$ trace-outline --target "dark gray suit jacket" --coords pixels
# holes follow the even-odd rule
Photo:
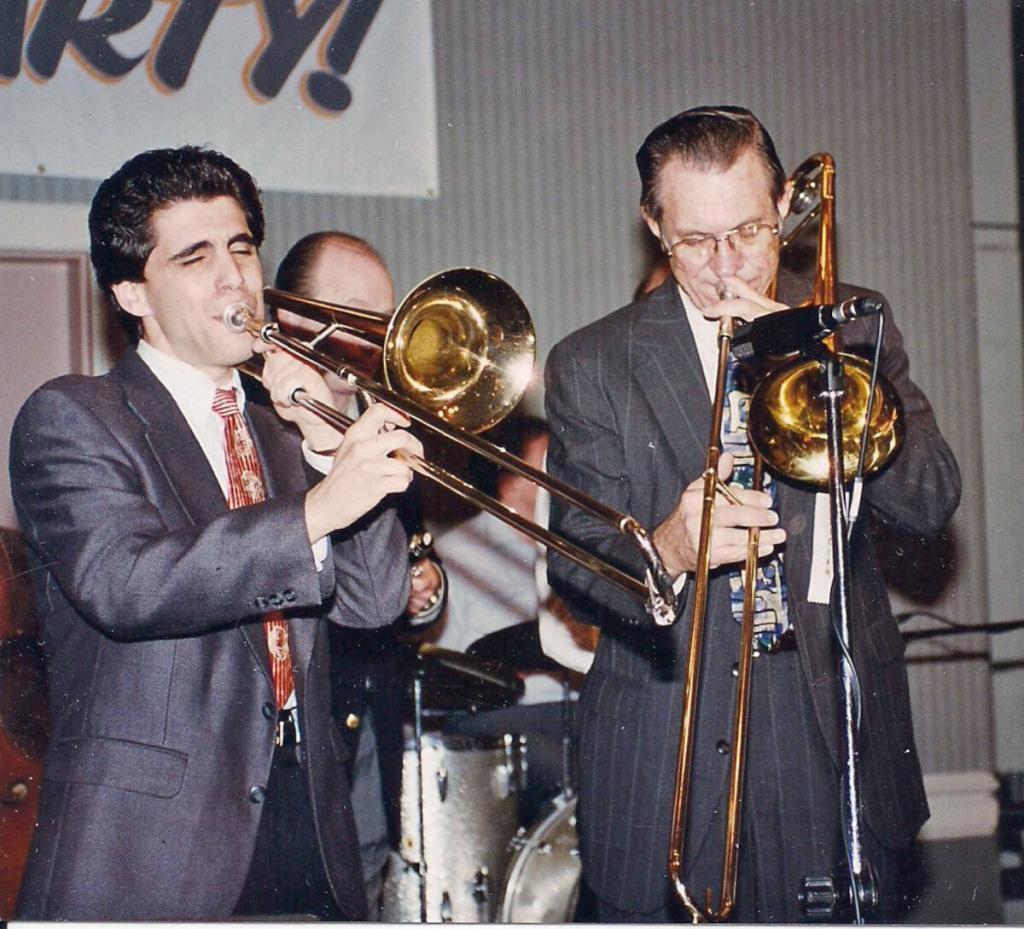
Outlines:
[[[580,700],[580,831],[586,880],[604,899],[620,909],[646,911],[663,905],[689,612],[670,630],[653,629],[638,601],[552,552],[549,568],[553,584],[604,631]],[[567,337],[551,351],[547,371],[547,401],[552,437],[547,463],[553,475],[654,528],[671,513],[682,491],[704,468],[711,405],[696,348],[673,280],[650,295]],[[893,618],[864,519],[852,544],[852,598],[854,650],[863,693],[862,758],[864,813],[873,831],[884,844],[893,848],[911,841],[928,813],[914,744],[901,637]],[[905,446],[886,471],[866,484],[865,504],[871,515],[923,534],[939,531],[956,507],[960,489],[957,464],[940,434],[926,398],[908,378],[908,360],[887,310],[882,369],[903,400],[907,430]],[[803,676],[816,719],[793,724],[819,727],[832,759],[839,763],[839,732],[835,662],[827,607],[807,603],[815,495],[779,479],[779,511],[788,534],[785,563]],[[730,759],[715,748],[728,735],[733,703],[737,629],[729,607],[727,573],[716,572],[710,589],[705,685],[699,710],[696,761],[687,830],[688,848],[700,849],[718,808]],[[630,542],[611,529],[556,501],[552,507],[552,527],[640,577],[643,567]],[[864,319],[844,328],[848,348],[869,343],[874,324]],[[780,299],[797,302],[797,282],[781,280]]]
[[[406,541],[392,510],[383,507],[332,540],[332,555],[318,574],[306,533],[302,501],[313,475],[303,464],[298,435],[267,409],[247,404],[246,416],[261,458],[270,499],[261,506],[229,510],[214,474],[175,402],[133,350],[103,378],[63,377],[43,386],[25,404],[12,431],[12,487],[21,525],[36,559],[34,576],[48,666],[51,724],[38,826],[18,905],[20,919],[118,920],[217,919],[231,915],[247,874],[261,813],[258,788],[268,782],[276,717],[260,613],[281,607],[289,621],[307,777],[321,852],[340,908],[354,919],[363,914],[365,902],[343,761],[348,757],[330,717],[326,620],[364,627],[385,624],[402,610],[408,593]]]

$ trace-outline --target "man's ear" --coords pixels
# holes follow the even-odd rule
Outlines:
[[[111,290],[120,308],[131,315],[142,318],[152,315],[152,310],[147,299],[144,282],[122,281],[113,285]]]
[[[794,182],[787,179],[782,196],[778,202],[777,206],[779,213],[780,219],[785,220],[789,214],[790,206],[794,190]]]
[[[661,234],[660,224],[648,213],[646,209],[641,208],[641,215],[648,228],[658,241],[663,252],[667,252],[667,245]]]

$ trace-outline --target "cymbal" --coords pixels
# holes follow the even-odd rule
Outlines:
[[[422,681],[422,702],[424,710],[431,713],[458,713],[500,708],[514,704],[523,693],[524,685],[511,669],[499,662],[483,659],[425,643],[416,650],[416,665],[414,676],[418,675]]]
[[[471,644],[467,649],[467,654],[484,660],[498,660],[520,672],[564,673],[566,669],[543,652],[539,634],[539,623],[535,620],[513,624],[482,637]]]

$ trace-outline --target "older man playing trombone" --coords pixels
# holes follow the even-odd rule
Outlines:
[[[650,525],[659,554],[682,587],[696,568],[712,400],[715,390],[718,317],[750,320],[784,310],[810,296],[809,283],[779,272],[779,235],[792,195],[770,136],[752,113],[734,106],[687,110],[652,130],[637,154],[644,219],[667,255],[672,277],[650,294],[566,338],[550,353],[546,397],[552,433],[549,467],[553,474]],[[739,633],[736,590],[751,528],[759,531],[754,654],[744,799],[734,916],[742,921],[798,921],[806,917],[799,898],[804,879],[829,875],[844,856],[840,809],[840,718],[825,565],[829,531],[813,492],[782,476],[765,490],[734,488],[731,504],[716,505],[707,548],[710,571],[708,617],[690,782],[681,880],[703,908],[706,889],[720,885]],[[551,580],[580,616],[600,625],[603,635],[579,702],[580,837],[585,882],[596,897],[598,921],[673,921],[687,917],[669,878],[668,865],[689,617],[668,629],[652,627],[634,600],[553,554]],[[883,898],[875,917],[893,914],[897,860],[928,815],[913,735],[902,646],[868,534],[868,520],[857,523],[851,547],[853,654],[861,687],[860,749],[865,848],[878,874]],[[869,516],[922,534],[939,532],[959,503],[959,473],[925,397],[909,378],[907,358],[888,309],[880,367],[902,401],[907,440],[893,461],[864,487],[865,509]],[[748,468],[745,426],[748,386],[729,364],[718,476],[725,482]],[[555,500],[551,525],[565,535],[634,571],[642,569],[632,552],[606,528]],[[872,334],[866,322],[847,327],[846,345],[866,345]]]

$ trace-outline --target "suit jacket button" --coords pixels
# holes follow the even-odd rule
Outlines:
[[[284,606],[285,602],[283,598],[279,594],[275,593],[268,597],[267,601],[273,609],[279,609]]]
[[[265,597],[259,596],[255,598],[254,603],[257,610],[262,611],[266,611],[268,607],[267,600]]]
[[[286,602],[291,603],[296,601],[297,595],[294,590],[289,588],[282,591],[282,596]]]
[[[725,740],[719,740],[716,744],[716,751],[721,755],[728,755],[731,749],[729,742]]]
[[[251,802],[255,804],[258,804],[263,802],[265,798],[265,788],[257,785],[250,788],[248,793],[248,797]]]
[[[345,723],[348,729],[357,729],[360,725],[360,717],[354,713],[349,713],[346,718]]]
[[[790,522],[788,529],[788,532],[793,535],[798,535],[802,534],[806,527],[806,517],[801,513],[797,513]]]
[[[273,719],[277,716],[275,705],[269,702],[265,702],[261,708],[261,712],[266,719]]]

